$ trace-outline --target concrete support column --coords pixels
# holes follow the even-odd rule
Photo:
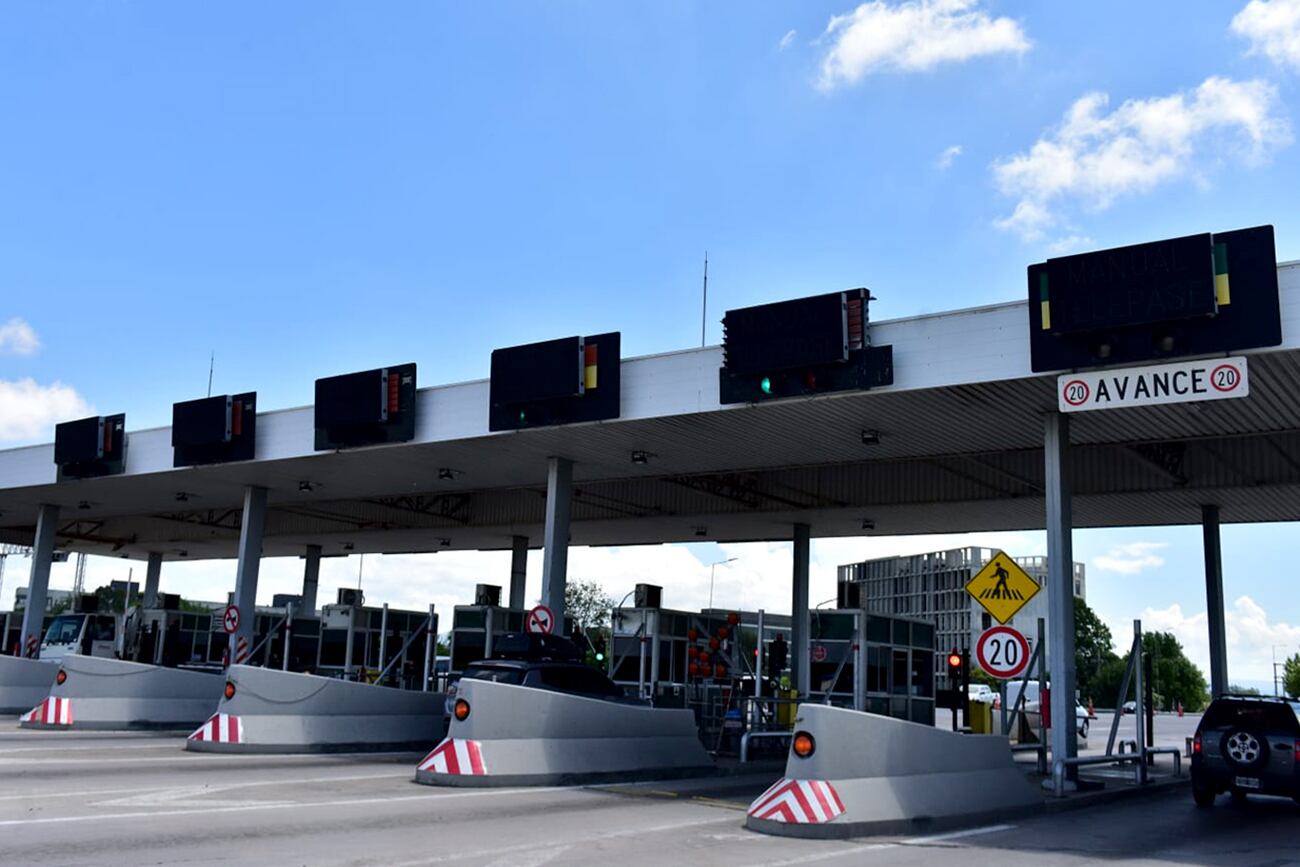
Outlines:
[[[567,458],[551,457],[548,463],[548,480],[543,547],[542,601],[553,613],[556,619],[555,634],[563,634],[565,591],[567,580],[567,556],[568,552],[573,462]]]
[[[230,657],[232,663],[238,661],[238,647],[241,637],[246,643],[245,654],[252,654],[256,614],[256,598],[264,531],[267,494],[266,487],[248,486],[245,491],[239,544],[234,602],[240,612],[240,624],[235,634],[231,636]]]
[[[142,607],[147,610],[156,608],[158,604],[158,597],[162,564],[163,560],[161,552],[150,552],[148,556],[144,592],[142,598]]]
[[[1206,504],[1202,506],[1202,516],[1209,642],[1211,697],[1217,697],[1228,692],[1229,686],[1226,647],[1226,639],[1219,506]]]
[[[1072,535],[1072,492],[1070,478],[1069,447],[1070,437],[1068,416],[1053,412],[1046,417],[1044,438],[1046,521],[1048,568],[1046,587],[1048,594],[1048,655],[1051,677],[1051,717],[1053,721],[1050,745],[1053,760],[1078,756],[1074,722],[1076,689]],[[1076,770],[1067,767],[1067,779],[1077,779]]]
[[[307,545],[304,560],[304,571],[300,605],[297,610],[309,618],[316,614],[318,585],[322,547],[318,545]]]
[[[793,540],[793,575],[791,637],[789,651],[791,656],[789,665],[792,673],[792,687],[798,691],[801,697],[807,696],[810,689],[809,606],[810,525],[805,524],[795,524]]]
[[[49,577],[53,557],[59,512],[59,506],[46,504],[39,507],[33,547],[27,599],[20,635],[19,655],[36,656],[42,636],[44,614],[47,602]]]
[[[525,586],[527,562],[528,544],[528,536],[516,535],[512,537],[512,555],[508,598],[509,602],[508,607],[517,610],[524,610],[526,603]]]

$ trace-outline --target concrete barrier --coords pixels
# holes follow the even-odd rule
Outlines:
[[[20,714],[28,712],[47,696],[54,681],[58,666],[52,663],[11,656],[0,656],[0,714]]]
[[[189,736],[186,750],[214,752],[292,753],[428,749],[446,734],[443,694],[409,691],[298,673],[236,665],[230,668],[226,677],[235,690],[231,698],[223,697],[213,716]]]
[[[20,719],[20,726],[27,728],[63,728],[109,730],[140,729],[185,729],[195,727],[214,712],[220,697],[223,681],[219,675],[205,672],[168,668],[113,659],[67,655],[58,667],[66,674],[65,682],[49,687],[48,697]]]
[[[464,721],[452,719],[447,737],[417,766],[416,781],[430,785],[479,786],[551,785],[701,775],[717,772],[699,740],[692,711],[681,709],[658,709],[488,681],[461,679],[458,696],[470,705],[470,714]]]
[[[790,752],[784,777],[751,804],[745,827],[770,834],[798,837],[838,837],[904,833],[950,827],[1038,811],[1044,801],[1015,763],[1006,737],[989,735],[964,735],[883,716],[820,705],[800,705],[796,715],[795,738],[804,731],[814,739],[815,750],[807,759]]]

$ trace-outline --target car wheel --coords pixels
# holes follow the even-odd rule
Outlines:
[[[1090,729],[1090,721],[1085,718],[1079,730],[1080,736],[1085,739],[1088,737]]]
[[[1220,744],[1220,751],[1230,764],[1239,770],[1250,771],[1262,767],[1267,763],[1269,750],[1266,739],[1250,731],[1238,728],[1225,734]]]
[[[1217,794],[1212,787],[1207,786],[1193,782],[1192,792],[1194,801],[1197,806],[1201,808],[1209,808],[1214,805]]]

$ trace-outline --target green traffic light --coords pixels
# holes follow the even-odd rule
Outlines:
[[[760,382],[760,388],[764,394],[772,394],[772,385],[770,377],[764,376]]]
[[[600,662],[604,660],[604,654],[602,653],[596,653],[595,656],[596,661]]]

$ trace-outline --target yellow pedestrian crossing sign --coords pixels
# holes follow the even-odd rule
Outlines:
[[[1004,552],[1000,551],[965,585],[966,591],[988,611],[990,615],[1000,623],[1005,624],[1031,599],[1041,590],[1040,585]]]

